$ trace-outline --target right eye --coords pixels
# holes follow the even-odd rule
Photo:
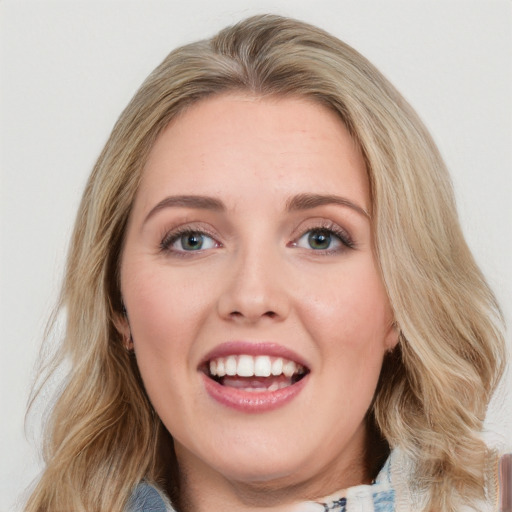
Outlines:
[[[173,252],[191,252],[211,249],[219,246],[219,244],[211,237],[200,231],[189,230],[176,233],[172,233],[169,235],[162,241],[161,246],[163,250],[167,250]]]

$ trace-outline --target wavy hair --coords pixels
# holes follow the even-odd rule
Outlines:
[[[134,359],[125,349],[115,321],[122,310],[119,283],[119,265],[124,233],[146,158],[161,130],[189,105],[211,95],[240,90],[259,96],[306,97],[336,111],[364,153],[371,187],[371,204],[376,256],[400,332],[399,347],[385,359],[370,416],[391,448],[398,448],[412,460],[417,491],[427,496],[425,511],[454,511],[459,503],[483,497],[486,449],[480,435],[488,403],[503,370],[505,359],[502,319],[499,307],[467,247],[459,225],[449,176],[432,138],[412,108],[374,66],[351,47],[316,27],[291,19],[270,15],[255,16],[225,29],[212,38],[181,47],[170,54],[145,81],[118,120],[92,172],[80,206],[71,243],[59,305],[68,315],[64,340],[51,369],[69,360],[71,369],[49,417],[45,437],[45,469],[28,502],[26,512],[59,511],[122,511],[135,485],[144,478],[177,489],[172,475],[164,475],[161,445],[166,434],[145,393]]]

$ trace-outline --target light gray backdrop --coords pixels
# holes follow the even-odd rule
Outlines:
[[[509,320],[512,316],[512,3],[508,0],[350,0],[247,0],[129,1],[37,1],[13,0],[0,2],[0,266],[1,334],[0,511],[19,509],[18,496],[38,473],[38,438],[32,434],[39,412],[28,421],[28,442],[23,425],[26,404],[42,333],[58,291],[69,235],[84,182],[119,113],[147,74],[177,45],[214,34],[216,30],[252,13],[271,12],[293,16],[319,25],[354,46],[378,66],[416,108],[433,134],[452,173],[465,233],[477,259],[497,293]],[[501,442],[512,444],[510,383],[505,384],[491,410],[488,427],[501,434]]]

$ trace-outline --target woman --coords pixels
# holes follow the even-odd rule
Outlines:
[[[503,369],[505,356],[500,309],[465,244],[458,224],[449,178],[434,143],[412,109],[370,63],[344,43],[309,25],[276,16],[258,16],[226,29],[213,38],[177,49],[150,75],[120,118],[90,177],[81,205],[71,247],[61,302],[67,313],[67,331],[60,358],[72,361],[70,377],[54,408],[48,429],[47,466],[26,510],[145,510],[161,507],[178,510],[337,510],[416,511],[493,510],[498,495],[493,479],[496,459],[479,438],[486,409]]]

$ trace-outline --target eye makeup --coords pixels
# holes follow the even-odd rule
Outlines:
[[[195,253],[201,253],[207,250],[222,247],[222,244],[217,240],[218,236],[205,226],[200,224],[193,223],[191,224],[186,224],[173,228],[166,232],[159,244],[159,249],[161,253],[169,254],[174,256],[183,257],[191,256]]]
[[[300,234],[290,236],[291,240],[285,244],[286,247],[300,249],[312,252],[319,256],[324,255],[335,255],[357,247],[348,231],[329,219],[314,219],[302,224],[300,231],[296,229]],[[169,230],[165,234],[160,241],[159,248],[160,252],[180,257],[190,257],[201,254],[212,249],[217,249],[223,247],[218,235],[202,224],[194,223],[188,223]]]
[[[300,233],[288,246],[296,248],[308,249],[320,254],[334,254],[346,251],[348,249],[357,249],[356,243],[348,231],[333,221],[328,219],[313,219],[306,222],[306,226],[300,226]]]

